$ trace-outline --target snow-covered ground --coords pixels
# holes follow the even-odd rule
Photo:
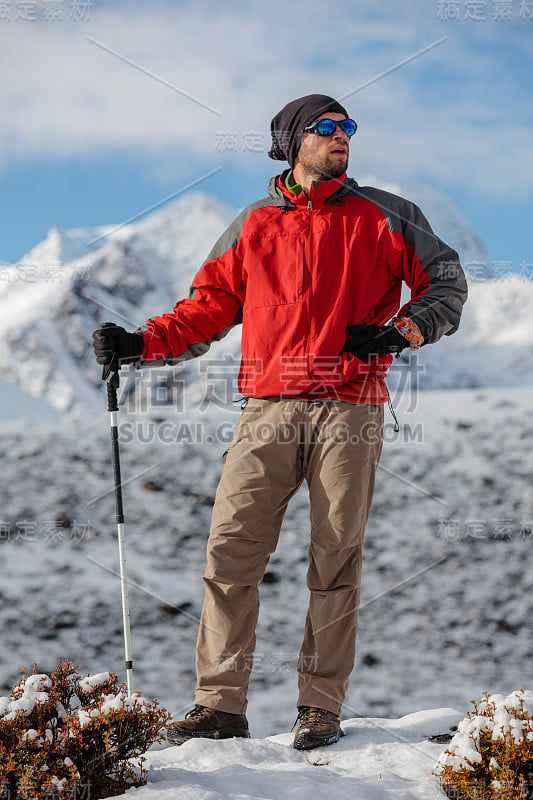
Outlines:
[[[531,590],[533,525],[533,409],[529,391],[520,388],[421,392],[412,411],[407,396],[398,405],[401,433],[395,436],[391,416],[387,416],[387,436],[366,540],[357,664],[345,706],[345,716],[395,716],[444,705],[464,710],[485,691],[506,693],[532,684]],[[63,417],[2,426],[0,442],[9,467],[2,480],[2,605],[0,609],[2,691],[16,678],[19,667],[37,662],[44,672],[60,657],[68,657],[89,671],[122,670],[122,635],[113,490],[107,413],[77,412]],[[191,706],[194,683],[194,645],[202,596],[201,578],[212,500],[221,468],[221,457],[239,411],[211,408],[196,412],[198,384],[191,385],[196,398],[179,414],[159,407],[148,412],[121,410],[121,445],[136,686],[179,716]],[[250,720],[255,736],[266,736],[291,728],[295,714],[295,667],[307,600],[305,584],[308,536],[308,503],[304,488],[290,504],[278,550],[271,560],[263,590],[255,666],[250,693]]]
[[[330,797],[336,800],[388,800],[393,797],[408,800],[441,800],[445,797],[433,772],[436,760],[443,749],[443,745],[430,742],[429,737],[446,733],[461,720],[461,716],[451,708],[417,712],[399,719],[350,719],[343,723],[344,737],[336,745],[300,754],[291,747],[293,734],[285,733],[265,739],[210,741],[191,741],[179,747],[170,747],[148,755],[148,784],[144,787],[129,790],[124,797],[142,800],[275,800],[307,800],[311,797]]]
[[[305,757],[287,748],[295,715],[296,663],[307,600],[308,501],[304,487],[290,503],[278,548],[263,583],[255,666],[249,695],[250,742],[194,743],[150,754],[150,784],[130,793],[154,798],[302,797],[318,785],[340,797],[440,797],[430,772],[441,748],[424,737],[447,731],[485,691],[506,693],[533,685],[532,585],[533,499],[532,282],[517,276],[473,283],[460,332],[423,351],[423,360],[394,362],[389,383],[402,429],[397,433],[387,412],[385,444],[366,541],[357,661],[343,714],[348,735],[335,747]],[[0,288],[0,444],[3,468],[0,478],[0,693],[5,694],[18,678],[20,668],[37,662],[41,671],[51,670],[59,658],[69,658],[89,673],[113,670],[123,675],[123,644],[109,428],[100,376],[90,345],[90,332],[105,319],[119,320],[130,329],[183,296],[206,251],[233,213],[200,195],[180,202],[132,226],[52,234],[16,267],[2,269]],[[239,353],[238,329],[201,359],[170,369],[122,375],[120,424],[135,685],[146,697],[156,696],[177,718],[191,707],[194,687],[194,646],[202,596],[201,578],[213,496],[240,405],[232,404]],[[444,204],[440,228],[438,198],[433,197],[430,217],[434,228],[454,245],[454,237],[478,262],[488,259],[474,233]]]

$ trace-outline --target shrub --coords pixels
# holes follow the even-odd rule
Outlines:
[[[113,673],[103,673],[82,678],[69,661],[61,661],[49,676],[38,673],[35,665],[31,675],[26,672],[11,692],[11,697],[0,697],[0,798],[7,800],[52,800],[96,800],[122,793],[131,786],[139,786],[146,782],[142,756],[152,743],[163,740],[162,730],[169,721],[169,714],[154,701],[149,701],[138,693],[128,698],[126,688]]]
[[[448,748],[437,761],[436,772],[448,797],[458,800],[525,800],[533,797],[533,692],[521,690],[510,694],[504,698],[501,694],[487,695],[478,703],[473,702],[474,708],[460,724]]]

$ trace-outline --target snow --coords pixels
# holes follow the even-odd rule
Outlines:
[[[517,743],[532,736],[532,717],[528,710],[533,694],[530,690],[519,690],[511,693],[506,697],[500,694],[490,695],[478,705],[476,713],[471,712],[469,716],[461,721],[446,751],[440,755],[437,764],[438,769],[448,766],[458,769],[474,770],[476,764],[483,761],[481,750],[481,734],[491,734],[492,741],[503,740],[510,736]],[[500,767],[495,759],[491,757],[490,764],[493,771],[499,771]]]
[[[111,678],[111,674],[108,672],[103,672],[94,674],[81,679],[78,684],[80,690],[86,694],[92,693],[96,688],[100,686]]]
[[[0,716],[6,720],[11,720],[15,719],[18,713],[22,711],[24,716],[30,715],[34,709],[36,705],[49,702],[49,696],[48,692],[43,690],[51,688],[51,680],[46,674],[35,674],[28,677],[22,684],[22,694],[18,699],[10,700],[4,697],[0,698]]]
[[[284,733],[264,739],[192,740],[178,747],[170,747],[149,753],[147,758],[148,782],[146,786],[129,790],[124,797],[138,800],[209,800],[306,800],[310,797],[333,797],[337,800],[386,800],[393,797],[408,800],[441,800],[444,796],[433,773],[436,759],[443,748],[429,741],[429,736],[445,733],[461,718],[457,711],[445,708],[414,713],[399,719],[347,719],[342,724],[345,735],[337,744],[304,753],[292,749],[293,733]]]
[[[32,674],[24,681],[24,693],[33,691],[40,692],[51,688],[52,682],[49,676],[45,674]]]
[[[0,717],[5,715],[4,714],[9,710],[11,703],[11,702],[10,698],[6,697],[0,697]]]
[[[105,695],[98,707],[90,709],[77,709],[77,713],[81,727],[85,727],[95,718],[108,715],[115,711],[119,712],[122,710],[131,711],[135,709],[141,709],[149,704],[148,699],[136,693],[130,697],[121,692],[115,694]]]
[[[100,716],[100,712],[98,708],[97,708],[87,710],[83,709],[78,709],[77,714],[81,728],[85,727],[90,724],[92,720]]]
[[[37,739],[38,739],[38,732],[34,729],[29,729],[24,733],[22,737],[22,741],[28,740],[31,741]]]

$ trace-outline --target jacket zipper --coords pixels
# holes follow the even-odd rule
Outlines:
[[[306,320],[305,321],[306,338],[305,351],[307,356],[306,361],[306,368],[308,380],[311,380],[311,371],[309,347],[310,335],[310,320],[311,310],[309,306],[312,298],[312,261],[313,257],[312,236],[312,217],[313,207],[311,198],[308,198],[307,208],[309,216],[309,236],[308,243],[309,247],[308,268],[309,291],[307,295],[308,300],[304,304]],[[304,267],[303,284],[305,288],[305,269]]]

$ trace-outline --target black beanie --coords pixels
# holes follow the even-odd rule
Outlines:
[[[321,115],[330,112],[335,112],[343,114],[348,118],[348,114],[344,107],[332,97],[320,94],[312,94],[294,100],[288,103],[271,121],[272,146],[268,154],[271,159],[288,161],[292,169],[300,146],[302,133],[304,128],[315,121]]]

